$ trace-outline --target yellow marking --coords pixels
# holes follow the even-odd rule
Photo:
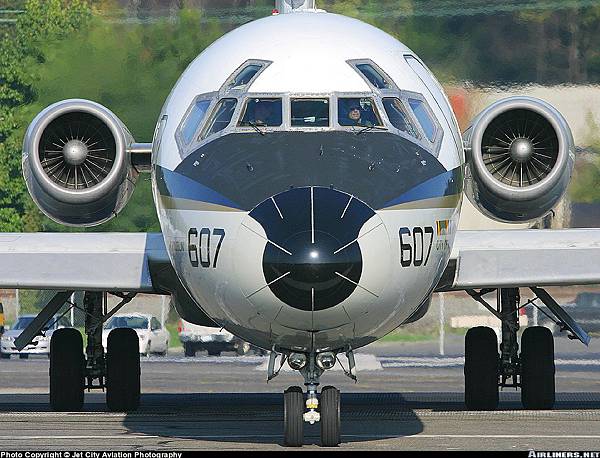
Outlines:
[[[421,200],[404,203],[381,209],[384,210],[409,210],[416,209],[439,208],[455,208],[461,200],[461,194]]]
[[[181,198],[174,198],[166,196],[160,196],[161,202],[164,208],[168,209],[181,210],[208,211],[223,212],[242,212],[244,211],[239,209],[211,203]]]

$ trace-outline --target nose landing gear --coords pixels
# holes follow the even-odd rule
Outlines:
[[[302,389],[296,385],[284,391],[284,445],[290,447],[299,447],[303,445],[304,437],[304,423],[314,424],[319,422],[321,430],[321,446],[326,447],[337,447],[341,442],[340,391],[331,385],[323,387],[319,397],[317,391],[321,376],[326,369],[320,368],[317,364],[316,354],[310,354],[307,359],[307,364],[298,370],[303,375],[307,392],[305,397]],[[272,351],[270,360],[269,380],[278,375],[279,371],[274,371],[276,354]],[[354,367],[345,375],[347,375],[355,380]],[[348,358],[352,365],[354,359],[350,350]],[[280,370],[286,360],[287,356],[282,356]]]

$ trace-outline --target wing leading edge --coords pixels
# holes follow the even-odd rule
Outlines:
[[[157,292],[153,284],[150,271],[152,264],[170,264],[162,234],[157,233],[3,233],[0,236],[0,288],[6,288],[103,291]]]
[[[569,229],[565,230],[510,230],[488,231],[458,231],[450,262],[436,290],[441,291],[459,290],[480,288],[546,286],[580,285],[600,283],[600,229]]]

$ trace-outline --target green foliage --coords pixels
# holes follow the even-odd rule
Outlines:
[[[30,70],[45,63],[45,55],[41,50],[42,42],[47,46],[63,39],[84,26],[91,16],[91,11],[84,0],[72,0],[67,4],[61,0],[27,0],[24,5],[25,13],[19,15],[16,25],[0,39],[0,128],[0,231],[10,231],[35,230],[40,228],[39,224],[41,220],[28,195],[24,181],[21,176],[21,147],[24,130],[30,120],[23,116],[22,107],[34,102],[36,77]]]
[[[21,174],[21,152],[23,135],[28,124],[41,109],[58,100],[76,97],[94,100],[108,107],[122,119],[138,141],[149,141],[161,106],[176,80],[192,59],[224,32],[244,21],[265,15],[274,3],[270,0],[209,2],[206,11],[181,9],[177,16],[157,20],[152,13],[154,2],[138,2],[128,10],[138,12],[133,19],[117,8],[117,0],[0,0],[3,8],[25,9],[25,13],[16,15],[17,24],[0,29],[0,44],[0,231],[69,230],[42,216],[28,195]],[[553,2],[494,2],[483,0],[318,0],[318,6],[332,12],[359,18],[381,28],[407,44],[424,59],[443,82],[467,80],[487,84],[498,82],[591,83],[600,81],[600,51],[597,45],[600,34],[600,7],[571,5],[560,8]],[[141,231],[159,229],[147,176],[142,174],[132,200],[119,217],[93,230]],[[599,181],[600,163],[580,168],[570,193],[578,201],[600,201]]]
[[[569,196],[572,201],[578,203],[600,203],[600,158],[597,153],[600,153],[600,135],[599,137],[600,128],[595,121],[592,113],[588,113],[587,117],[588,133],[588,137],[586,142],[589,146],[589,150],[593,153],[595,153],[594,157],[584,159],[577,166],[569,188]]]
[[[5,37],[0,46],[0,58],[4,64],[0,72],[0,231],[70,230],[41,215],[29,197],[21,173],[21,151],[23,135],[28,124],[40,110],[56,101],[69,98],[86,98],[107,106],[124,122],[138,141],[150,141],[159,112],[171,88],[187,65],[207,46],[223,33],[217,21],[205,21],[198,10],[182,10],[176,21],[162,20],[156,23],[136,25],[92,19],[90,7],[80,0],[65,2],[58,0],[29,0],[26,4],[26,12],[20,17],[15,30],[16,37]],[[148,175],[141,174],[132,200],[121,215],[110,222],[92,230],[111,231],[160,231],[153,203]]]

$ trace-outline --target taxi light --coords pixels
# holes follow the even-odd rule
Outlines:
[[[332,352],[325,352],[317,355],[316,360],[317,366],[323,370],[327,370],[332,368],[335,364],[336,360],[336,355]]]
[[[307,358],[305,354],[301,353],[293,353],[289,355],[288,359],[288,363],[291,368],[295,370],[299,370],[303,368],[306,364],[307,362]]]

